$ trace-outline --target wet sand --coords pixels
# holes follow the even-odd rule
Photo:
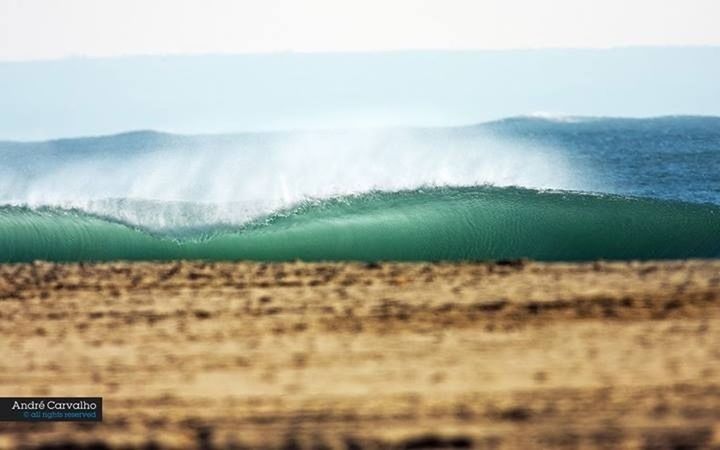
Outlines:
[[[720,261],[562,264],[511,262],[500,264],[205,264],[201,263],[66,265],[0,265],[0,396],[104,396],[104,423],[0,423],[0,448],[338,448],[444,448],[517,449],[533,448],[664,449],[720,448]]]

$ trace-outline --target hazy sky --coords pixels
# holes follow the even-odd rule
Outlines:
[[[604,47],[645,45],[720,45],[720,0],[325,0],[0,0],[0,60],[25,60],[79,56],[110,56],[136,54],[272,52],[283,51],[342,51],[412,49],[493,49],[559,47]]]
[[[187,133],[203,133],[301,129],[423,125],[459,125],[530,113],[603,116],[651,116],[677,114],[720,115],[720,47],[695,47],[687,48],[632,48],[605,50],[554,50],[441,52],[427,51],[379,53],[288,53],[200,56],[145,56],[91,59],[81,58],[34,62],[0,63],[0,139],[38,139],[112,133],[129,130],[150,129]]]

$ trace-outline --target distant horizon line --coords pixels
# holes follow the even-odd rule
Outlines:
[[[716,44],[679,44],[645,45],[602,46],[592,47],[568,47],[558,46],[536,47],[482,48],[405,48],[377,50],[368,49],[348,50],[283,50],[236,52],[201,52],[135,53],[99,55],[75,54],[24,59],[11,58],[7,59],[0,58],[0,64],[11,64],[82,61],[159,58],[207,57],[280,56],[295,55],[302,56],[365,55],[373,55],[407,53],[511,53],[552,52],[596,52],[634,50],[679,50],[688,49],[697,50],[701,49],[714,50],[720,49],[720,43]]]
[[[98,139],[113,138],[137,134],[148,134],[184,137],[207,137],[278,134],[307,133],[340,132],[394,130],[423,129],[456,129],[477,127],[491,125],[514,120],[541,121],[567,125],[581,122],[618,120],[623,121],[649,121],[667,119],[691,119],[720,120],[720,115],[686,114],[666,114],[647,116],[604,116],[540,113],[535,113],[514,115],[490,120],[453,125],[398,125],[320,128],[294,128],[267,130],[253,130],[218,132],[179,132],[156,129],[132,129],[121,131],[96,134],[63,136],[48,139],[28,140],[6,139],[0,138],[0,144],[37,144],[88,139]]]

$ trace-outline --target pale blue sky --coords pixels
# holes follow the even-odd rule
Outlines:
[[[189,133],[411,125],[457,125],[533,113],[580,115],[647,116],[674,114],[720,115],[720,0],[91,0],[89,0],[0,0],[0,139],[42,139],[147,129]]]
[[[458,125],[532,113],[567,115],[642,116],[685,114],[720,115],[720,47],[708,48],[645,48],[602,50],[558,50],[458,52],[428,52],[281,54],[230,56],[194,56],[110,58],[0,64],[0,139],[38,139],[113,133],[130,130],[151,129],[184,133],[204,133],[318,128],[346,128],[403,125]]]

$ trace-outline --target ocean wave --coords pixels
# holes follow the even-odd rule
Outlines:
[[[452,260],[526,257],[545,260],[636,259],[718,256],[718,211],[720,199],[720,117],[664,117],[645,119],[554,117],[516,117],[474,126],[463,127],[186,136],[144,131],[107,136],[30,143],[0,142],[0,206],[0,248],[0,261],[81,261],[122,259],[303,260]]]
[[[17,262],[38,260],[65,261],[154,260],[184,259],[285,261],[299,259],[308,261],[331,260],[396,260],[400,261],[481,260],[525,257],[540,260],[651,259],[720,256],[720,206],[606,195],[592,195],[563,191],[549,191],[482,186],[458,188],[435,188],[393,192],[379,192],[307,202],[256,219],[241,226],[219,223],[155,231],[77,210],[7,206],[0,208],[0,262]]]

